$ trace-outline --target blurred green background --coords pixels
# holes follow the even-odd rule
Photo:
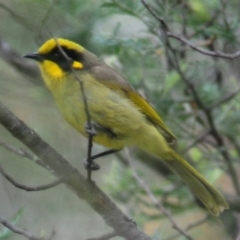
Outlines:
[[[228,164],[221,154],[223,150],[227,151],[235,171],[239,175],[239,165],[240,147],[239,143],[240,97],[236,94],[217,106],[211,113],[218,132],[225,143],[221,148],[209,131],[209,126],[204,111],[197,105],[191,92],[185,84],[173,63],[174,56],[166,47],[157,21],[148,13],[139,0],[67,0],[34,0],[1,0],[0,5],[0,77],[0,100],[13,112],[85,175],[85,170],[81,163],[87,152],[87,141],[65,122],[59,113],[50,94],[45,88],[38,74],[34,77],[27,74],[13,64],[14,57],[31,68],[36,68],[25,59],[21,59],[22,55],[35,51],[46,40],[52,37],[64,37],[77,42],[96,54],[113,67],[122,72],[135,88],[146,96],[178,138],[177,150],[186,158],[215,186],[223,193],[238,197],[237,189],[232,183],[233,177],[228,172]],[[56,233],[53,239],[86,239],[100,236],[105,233],[112,231],[96,213],[84,202],[80,200],[62,185],[45,191],[35,192],[25,192],[13,186],[0,175],[0,216],[10,221],[17,217],[16,225],[25,228],[36,235],[48,236],[53,229]],[[239,15],[240,3],[236,0],[231,1],[217,0],[212,1],[148,0],[152,7],[157,14],[164,19],[173,33],[186,36],[197,46],[205,48],[211,51],[234,52],[239,49]],[[101,170],[94,172],[94,180],[147,234],[158,240],[169,239],[176,234],[169,220],[152,203],[144,191],[136,183],[128,166],[123,164],[124,152],[121,156],[113,155],[99,159]],[[171,40],[179,65],[184,75],[195,87],[205,106],[210,106],[230,95],[239,88],[239,59],[227,60],[206,56],[192,50],[175,40]],[[184,228],[205,217],[207,213],[184,185],[153,157],[135,149],[131,149],[132,154],[140,161],[133,161],[139,174],[151,188],[154,194],[171,212],[179,226]],[[0,147],[0,163],[9,174],[21,183],[30,186],[36,186],[49,183],[55,179],[47,172],[28,160],[19,157]],[[196,240],[220,239],[224,240],[237,239],[239,230],[239,206],[222,214],[220,218],[210,218],[188,232]],[[0,140],[17,147],[24,147],[0,126]],[[26,239],[15,234],[3,234],[5,230],[0,228],[0,239]],[[2,53],[9,48],[17,52],[8,56]],[[102,147],[94,146],[94,153],[104,151]]]

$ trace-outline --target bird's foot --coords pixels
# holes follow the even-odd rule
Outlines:
[[[100,125],[93,121],[89,121],[91,122],[86,122],[85,125],[86,134],[87,132],[89,135],[96,136],[98,132],[98,129],[102,128],[100,126]]]
[[[88,161],[88,159],[85,159],[83,162],[83,164],[85,168],[85,169],[93,171],[99,170],[100,168],[100,166],[96,163],[93,161]]]

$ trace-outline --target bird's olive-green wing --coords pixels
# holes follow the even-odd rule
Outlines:
[[[121,74],[104,64],[103,65],[99,65],[92,68],[90,72],[94,77],[97,80],[109,88],[110,88],[118,92],[123,96],[128,97],[138,108],[146,117],[149,121],[153,123],[160,131],[169,143],[177,139],[176,138],[172,132],[170,130],[165,124],[157,113],[153,108],[139,93],[135,91],[132,87],[124,78]]]

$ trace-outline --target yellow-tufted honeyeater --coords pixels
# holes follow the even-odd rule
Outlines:
[[[222,196],[192,166],[180,156],[169,146],[168,142],[176,139],[174,135],[164,123],[160,117],[149,103],[126,81],[122,75],[107,65],[96,56],[81,46],[71,41],[59,38],[60,39],[50,39],[41,46],[36,53],[28,54],[24,57],[33,59],[37,61],[42,73],[43,79],[46,85],[51,92],[61,113],[69,124],[82,134],[87,137],[88,135],[85,129],[85,125],[87,121],[80,85],[73,72],[74,70],[78,77],[83,83],[91,120],[97,125],[97,135],[92,138],[94,142],[114,150],[119,150],[127,146],[136,146],[158,157],[175,173],[179,176],[192,191],[203,203],[212,214],[217,215],[225,209],[228,209],[228,205]],[[64,51],[65,55],[60,51]],[[66,57],[70,58],[70,62]]]

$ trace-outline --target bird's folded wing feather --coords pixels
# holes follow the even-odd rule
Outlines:
[[[176,140],[176,138],[172,132],[170,130],[165,124],[161,118],[153,108],[148,102],[148,101],[143,98],[142,95],[135,91],[132,87],[124,78],[121,74],[106,65],[105,64],[104,68],[101,66],[93,68],[92,67],[91,73],[94,77],[94,78],[107,87],[116,91],[123,96],[126,97],[132,101],[141,112],[145,115],[148,120],[154,124],[163,135],[167,141],[168,142],[172,142]]]

